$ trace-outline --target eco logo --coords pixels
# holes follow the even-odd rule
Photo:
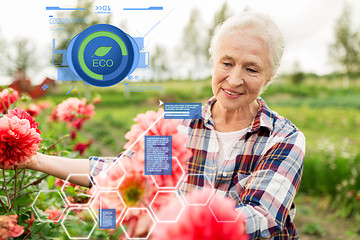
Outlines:
[[[86,29],[78,35],[73,38],[68,47],[67,52],[67,58],[69,66],[73,72],[89,84],[100,87],[106,87],[111,86],[120,82],[134,71],[138,64],[139,60],[139,49],[134,39],[118,28],[114,26],[106,24],[97,24]]]

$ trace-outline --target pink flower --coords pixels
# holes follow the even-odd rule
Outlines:
[[[43,109],[39,108],[41,107],[33,103],[31,103],[26,110],[26,112],[28,112],[31,116],[35,116],[39,115],[42,110]]]
[[[3,90],[0,93],[0,112],[4,114],[6,113],[10,106],[16,102],[19,97],[19,92],[11,88],[8,88]]]
[[[77,136],[77,135],[76,131],[72,130],[71,129],[70,136],[70,137],[72,140],[76,138]]]
[[[125,203],[127,207],[143,208],[149,205],[156,193],[157,189],[153,181],[149,177],[144,175],[144,166],[139,163],[136,159],[123,156],[120,160],[127,173],[120,186],[117,190]],[[118,168],[112,167],[108,172],[104,178],[100,175],[95,177],[95,182],[99,184],[101,187],[112,188],[117,186],[125,173]],[[124,207],[117,194],[111,193],[102,193],[101,198],[102,208],[116,209],[116,216],[120,216]],[[132,232],[141,227],[141,220],[147,216],[145,211],[132,211],[131,218],[129,215],[122,223]],[[100,201],[98,197],[93,203],[93,207],[98,213],[100,206]],[[91,190],[92,195],[97,191],[94,187]]]
[[[29,121],[30,125],[31,128],[36,129],[36,132],[40,134],[41,134],[41,132],[38,128],[39,124],[35,122],[35,119],[29,114],[25,111],[19,108],[14,108],[13,110],[9,110],[9,112],[6,116],[10,117],[11,118],[15,116],[19,118],[20,119],[25,119]]]
[[[59,178],[55,178],[55,183],[53,184],[57,187],[62,187],[65,183],[65,181]],[[69,182],[66,182],[66,187],[69,186],[73,186],[75,188],[77,185],[74,184]]]
[[[88,147],[92,144],[93,140],[91,138],[90,140],[89,138],[88,143],[84,143],[80,142],[75,145],[74,150],[75,151],[77,151],[81,154],[79,155],[83,155],[83,154]]]
[[[59,118],[59,120],[66,122],[70,125],[75,126],[77,129],[81,129],[82,126],[85,121],[93,117],[94,113],[95,115],[94,109],[94,105],[90,103],[88,104],[85,98],[81,99],[81,100],[77,98],[68,98],[68,99],[59,104],[57,107],[56,113]]]
[[[121,160],[122,165],[125,168],[126,174],[118,190],[126,205],[130,207],[144,207],[144,203],[149,204],[152,198],[151,197],[155,195],[157,190],[153,182],[148,177],[144,175],[144,167],[137,161],[135,159],[124,156]],[[119,171],[119,168],[112,167],[107,173],[105,178],[99,175],[95,177],[98,184],[102,187],[108,188],[112,188],[116,187],[123,177],[124,173]],[[117,200],[113,199],[111,207],[116,209],[121,203]],[[94,188],[92,188],[92,193],[97,190]]]
[[[159,112],[149,111],[144,114],[138,114],[134,120],[137,122],[125,136],[128,141],[124,148],[135,152],[131,158],[123,155],[120,159],[121,163],[125,169],[126,174],[118,190],[127,207],[148,207],[153,199],[158,190],[154,182],[149,176],[144,176],[144,137],[140,137],[155,121],[160,120],[145,134],[148,136],[172,136],[172,156],[179,160],[180,166],[177,162],[173,166],[172,175],[166,176],[153,176],[159,186],[175,187],[177,182],[179,181],[183,173],[181,167],[184,168],[187,160],[192,156],[192,152],[184,145],[187,141],[187,136],[180,134],[177,129],[180,122],[179,120],[168,120],[163,118],[163,110],[159,108]],[[118,185],[123,176],[123,172],[118,168],[113,167],[107,173],[106,178],[99,175],[95,177],[95,181],[99,186],[107,188],[113,188]],[[129,228],[131,233],[141,225],[141,219],[146,219],[146,215],[144,211],[134,211],[131,217],[126,218],[123,223]],[[123,207],[116,194],[110,194],[101,199],[106,202],[106,208],[113,208],[120,212]],[[164,196],[157,198],[156,204],[152,205],[153,210],[157,211],[168,202],[171,195]],[[94,193],[97,190],[94,188],[90,190]],[[93,204],[99,208],[99,204]],[[135,145],[134,143],[140,138],[140,139]],[[147,232],[149,229],[145,229]]]
[[[205,240],[217,240],[221,239],[232,240],[245,240],[249,239],[246,233],[245,220],[242,214],[235,222],[218,222],[210,210],[209,206],[187,206],[177,222],[173,224],[162,224],[156,227],[152,235],[152,239],[161,240],[184,240],[182,239],[191,240],[196,240],[200,239]],[[233,200],[216,196],[212,203],[216,207],[212,209],[215,215],[219,216],[223,219],[235,219],[238,215],[234,207]],[[178,215],[178,201],[173,201],[168,205],[163,207],[160,212],[160,216]],[[204,202],[204,198],[208,198],[210,189],[202,189],[204,190],[191,192],[193,193],[187,196],[193,202]]]
[[[59,121],[58,113],[57,108],[58,110],[58,106],[55,106],[53,110],[51,115],[49,116],[48,117],[48,122],[54,122],[52,121],[57,122]]]
[[[39,108],[42,110],[47,109],[51,106],[51,102],[47,101],[42,101],[38,103]]]
[[[28,230],[24,233],[28,233],[31,229],[31,227],[34,221],[36,220],[34,216],[34,212],[31,212],[31,218],[25,220],[24,222],[28,224]]]
[[[0,216],[0,240],[4,240],[9,238],[10,237],[14,238],[17,237],[18,237],[24,233],[24,227],[21,226],[17,224],[18,215],[14,215]]]
[[[38,123],[35,123],[34,118],[24,111],[18,108],[13,109],[15,110],[10,110],[8,114],[1,118],[0,119],[0,163],[4,165],[5,168],[10,165],[17,165],[22,164],[25,162],[30,161],[30,158],[40,149],[39,144],[42,140],[40,136],[40,131],[38,128]]]
[[[148,136],[172,136],[172,157],[176,157],[179,161],[182,168],[185,169],[186,161],[191,158],[192,154],[191,150],[186,147],[187,136],[178,132],[178,127],[180,123],[180,120],[166,119],[165,120],[163,116],[146,134]],[[123,148],[128,149],[140,136],[145,131],[159,118],[164,114],[163,109],[159,108],[158,112],[152,111],[148,111],[144,114],[139,114],[135,117],[134,121],[139,122],[132,126],[130,131],[126,133],[125,138],[129,140]],[[173,161],[172,175],[162,175],[154,176],[158,185],[161,187],[174,187],[182,175],[183,173],[180,167],[177,163],[177,161]],[[136,152],[137,156],[137,160],[144,164],[144,137],[143,137],[130,149]]]
[[[92,100],[93,104],[97,104],[101,103],[102,100],[100,95],[95,96]]]
[[[49,219],[54,221],[54,223],[55,223],[60,220],[64,218],[64,216],[61,216],[62,212],[62,211],[53,206],[51,206],[51,209],[46,209],[44,212],[48,214],[49,214],[48,217]]]

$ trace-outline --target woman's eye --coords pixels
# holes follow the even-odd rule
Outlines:
[[[247,68],[247,72],[248,71],[252,73],[256,73],[259,72],[255,69],[251,68]]]
[[[230,67],[232,64],[228,62],[223,62],[223,65],[227,67]]]

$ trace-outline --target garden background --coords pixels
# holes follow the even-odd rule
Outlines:
[[[301,63],[294,63],[293,70],[279,74],[262,95],[271,109],[290,120],[305,134],[307,142],[303,176],[300,188],[295,200],[297,208],[295,223],[302,239],[360,239],[360,73],[360,38],[359,23],[353,22],[351,6],[345,4],[342,11],[337,18],[337,23],[334,28],[333,44],[329,45],[329,61],[332,62],[333,72],[325,74],[318,74],[301,70]],[[32,103],[49,101],[50,107],[41,112],[36,118],[44,140],[42,151],[47,153],[78,158],[90,156],[116,156],[121,152],[126,141],[125,134],[134,123],[133,119],[139,113],[159,109],[159,100],[166,102],[205,102],[212,94],[210,77],[191,68],[184,69],[185,75],[173,77],[172,73],[177,67],[170,68],[166,64],[169,57],[167,50],[158,45],[151,56],[152,75],[144,80],[124,80],[131,86],[162,86],[162,91],[126,92],[122,83],[106,88],[98,88],[79,82],[58,82],[47,89],[45,95],[37,99],[30,99],[26,90],[21,100],[27,108]],[[85,98],[96,103],[94,117],[86,122],[81,130],[77,131],[77,138],[72,140],[67,135],[70,129],[64,124],[49,124],[48,117],[52,112],[53,107],[70,97]],[[34,67],[30,61],[19,61],[31,55],[31,40],[23,40],[12,46],[19,51],[12,55],[12,64],[6,66],[6,71],[13,80],[30,77],[26,72]],[[196,10],[183,30],[186,36],[193,36],[192,40],[184,41],[183,57],[187,58],[195,51],[198,58],[193,60],[206,66],[206,56],[194,39],[200,38],[195,31],[197,27]],[[39,189],[55,189],[55,178],[48,176],[40,183],[33,184],[29,195],[15,199],[14,209],[23,209],[23,220],[31,217],[30,205],[34,200]],[[213,25],[208,28],[209,32],[213,31],[213,26],[231,14],[231,10],[224,4],[215,15]],[[39,224],[29,237],[36,239],[36,232],[49,231],[60,226]],[[46,175],[39,173],[33,173],[23,181],[30,183]],[[78,142],[87,145],[82,155],[73,149]],[[50,149],[45,149],[64,136],[63,140]],[[45,206],[50,208],[53,203],[39,200]],[[13,176],[14,171],[6,171],[7,178]],[[95,231],[94,236],[104,237],[100,231]],[[6,195],[2,187],[0,196],[3,200]],[[20,68],[25,75],[15,74]],[[60,237],[66,238],[65,234],[59,230]],[[74,86],[74,90],[66,94]]]

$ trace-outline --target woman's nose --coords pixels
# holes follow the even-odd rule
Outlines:
[[[244,82],[244,74],[241,68],[236,68],[231,71],[227,79],[228,83],[232,86],[230,87],[236,87],[242,85]]]

